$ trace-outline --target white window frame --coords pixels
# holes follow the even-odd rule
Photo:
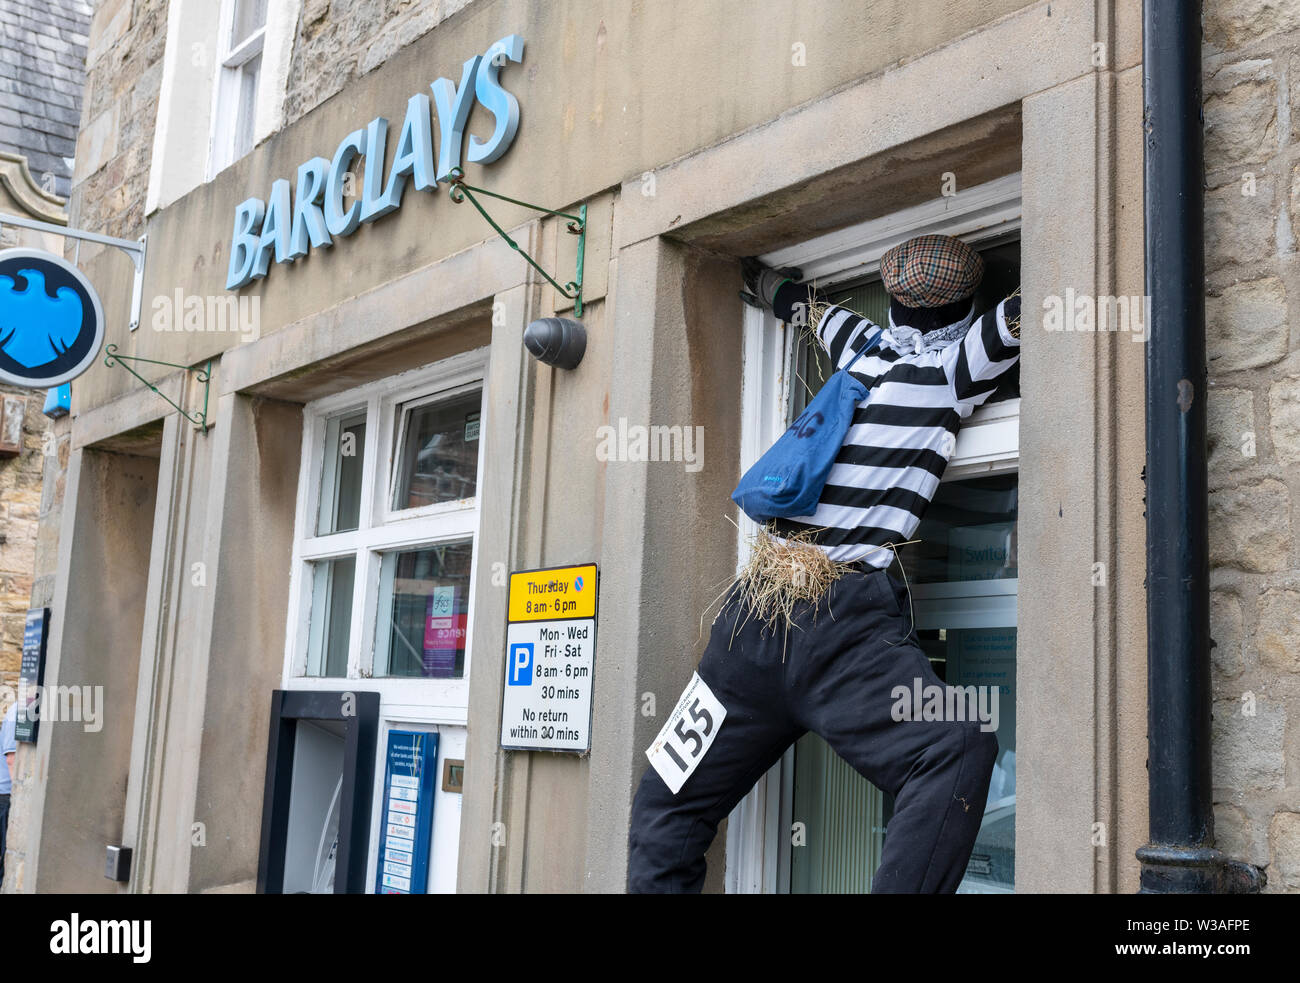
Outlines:
[[[243,41],[231,49],[236,0],[223,0],[217,46],[217,73],[213,90],[212,130],[208,159],[208,179],[212,178],[242,156],[234,146],[238,116],[242,71],[247,62],[264,53],[266,46],[267,28],[274,4],[273,0],[268,1],[266,20]],[[257,112],[260,101],[260,92],[266,80],[266,60],[263,56],[263,64],[259,70],[258,89],[253,108],[253,137],[249,149],[257,142]]]
[[[937,233],[955,236],[977,247],[1019,233],[1022,214],[1020,172],[762,255],[759,260],[772,267],[797,266],[821,291],[877,273],[884,252],[897,243],[918,235]],[[728,821],[725,885],[727,893],[775,893],[788,889],[790,877],[790,831],[794,773],[794,751],[792,746],[733,810]],[[768,312],[745,306],[743,329],[741,472],[750,467],[786,428],[795,385],[794,362],[799,336]],[[1019,398],[978,408],[962,425],[943,481],[1019,470]],[[941,599],[943,585],[913,585],[912,592],[918,608],[918,624]],[[739,519],[737,570],[743,568],[757,525],[742,512]],[[995,603],[1015,605],[1017,580],[988,581],[981,588],[1002,596]]]
[[[363,688],[381,693],[381,715],[402,721],[466,725],[473,656],[472,616],[467,619],[463,676],[457,680],[374,676],[381,552],[468,539],[477,557],[480,519],[478,497],[396,512],[390,509],[397,443],[395,431],[401,409],[481,388],[480,435],[487,412],[486,372],[488,348],[480,348],[428,366],[323,398],[304,406],[302,457],[297,502],[282,683],[285,689],[336,690],[360,680]],[[346,678],[307,676],[314,561],[349,555],[358,555],[353,593]],[[323,470],[326,424],[330,418],[364,409],[367,423],[362,465],[361,504],[357,530],[319,535],[316,531]],[[470,576],[468,611],[473,612],[477,582]],[[484,448],[481,435],[478,450],[478,475],[482,475]]]
[[[397,451],[402,445],[405,436],[408,414],[404,413],[400,420],[394,416],[392,422],[396,429],[388,434],[392,442],[390,450],[391,459],[388,480],[389,497],[382,499],[376,498],[374,518],[375,523],[387,523],[409,519],[443,515],[464,509],[473,499],[464,499],[432,504],[409,509],[392,510],[392,494],[397,478],[398,461]],[[412,410],[472,391],[476,383],[470,382],[449,390],[430,395],[424,398],[411,399],[403,404],[403,410]]]

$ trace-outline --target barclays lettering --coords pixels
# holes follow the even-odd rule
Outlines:
[[[431,95],[421,92],[410,96],[386,182],[383,173],[389,122],[382,116],[343,137],[330,160],[318,156],[299,165],[293,186],[284,178],[275,180],[265,201],[254,196],[236,206],[226,288],[231,291],[267,274],[273,257],[276,263],[292,262],[353,232],[360,226],[398,209],[408,182],[417,190],[433,192],[462,161],[467,123],[475,101],[494,116],[496,126],[486,141],[471,134],[465,155],[470,162],[488,164],[500,158],[513,142],[519,123],[519,101],[500,83],[500,69],[509,62],[522,63],[524,40],[511,34],[464,63],[459,85],[444,77],[430,84]],[[358,156],[379,166],[366,166],[360,196],[348,204],[344,199],[346,178]],[[432,128],[433,112],[437,117],[439,132],[436,159]]]

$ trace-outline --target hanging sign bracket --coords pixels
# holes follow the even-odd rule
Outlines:
[[[86,241],[119,249],[126,253],[133,263],[134,271],[129,331],[134,331],[138,328],[141,316],[143,279],[147,245],[147,235],[143,235],[136,240],[123,239],[12,215],[0,213],[0,226],[8,225],[77,240],[79,253],[79,241]],[[74,265],[78,262],[74,256]]]
[[[111,367],[116,364],[124,368],[148,388],[177,410],[188,420],[205,433],[210,427],[207,416],[211,369],[211,360],[207,362],[205,367],[201,369],[195,367],[134,356],[121,355],[117,350],[117,344],[108,344],[105,348],[105,365]],[[196,380],[203,385],[203,408],[201,412],[191,413],[160,391],[158,387],[141,376],[128,362],[140,362],[185,370],[187,374],[191,371],[196,373]]]
[[[549,209],[464,183],[462,170],[458,166],[449,171],[450,186],[449,195],[453,202],[459,203],[467,199],[510,247],[515,250],[563,296],[574,301],[574,315],[580,319],[583,311],[582,286],[583,278],[587,208],[586,204],[580,205],[577,215]],[[561,218],[568,219],[566,227],[568,232],[579,237],[577,246],[575,279],[563,286],[556,281],[493,219],[474,196],[475,192]]]

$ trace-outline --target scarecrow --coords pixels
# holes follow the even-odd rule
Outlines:
[[[977,319],[973,299],[984,273],[983,259],[968,245],[950,236],[924,235],[897,245],[882,257],[881,276],[890,300],[888,325],[882,328],[801,284],[798,269],[774,270],[745,259],[743,300],[814,332],[852,395],[843,431],[836,434],[806,513],[769,515],[740,494],[753,470],[733,497],[763,525],[747,565],[726,593],[697,672],[678,706],[677,733],[692,740],[661,754],[664,732],[648,752],[651,760],[634,800],[629,838],[630,892],[699,892],[707,872],[704,857],[720,822],[795,740],[813,730],[865,778],[896,799],[872,892],[954,893],[978,834],[998,744],[978,720],[895,720],[896,689],[942,685],[916,639],[908,592],[886,569],[914,532],[937,489],[962,422],[997,390],[1019,358],[1019,289]],[[820,413],[797,422],[783,439],[800,453],[798,439],[827,422]]]

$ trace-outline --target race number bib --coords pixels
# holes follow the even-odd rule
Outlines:
[[[726,715],[726,710],[703,680],[695,672],[669,718],[646,753],[651,764],[674,794],[678,792],[710,748]]]

